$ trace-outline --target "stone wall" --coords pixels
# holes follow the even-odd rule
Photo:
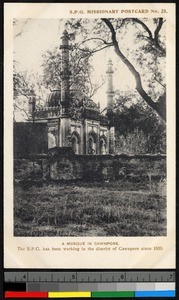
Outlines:
[[[46,155],[36,156],[31,159],[14,159],[14,179],[17,181],[32,181],[53,180],[57,181],[64,180],[62,181],[81,180],[89,181],[100,180],[116,180],[124,178],[135,180],[142,180],[148,178],[151,180],[153,178],[164,178],[166,174],[166,159],[165,155],[139,155],[131,156],[122,154],[120,155],[112,156],[106,155],[100,156],[96,155],[64,156],[60,155],[48,156]]]

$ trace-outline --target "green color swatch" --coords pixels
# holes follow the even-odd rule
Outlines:
[[[116,291],[118,292],[113,291],[115,292],[111,291],[113,292],[107,291],[103,291],[105,292],[92,292],[92,298],[118,298],[122,297],[120,298],[124,297],[129,298],[127,297],[134,298],[135,296],[135,292],[131,291],[124,291],[120,292]]]

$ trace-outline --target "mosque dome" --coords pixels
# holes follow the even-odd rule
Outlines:
[[[57,90],[53,90],[47,97],[47,106],[50,107],[58,107],[60,105],[61,95],[61,91],[56,89]]]

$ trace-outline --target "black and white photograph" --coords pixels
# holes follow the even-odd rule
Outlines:
[[[4,14],[4,160],[4,267],[8,268],[97,269],[160,269],[175,268],[175,221],[176,205],[175,146],[176,129],[175,62],[175,5],[170,3],[6,3]]]
[[[13,202],[14,218],[14,237],[60,237],[64,236],[75,237],[119,237],[166,236],[167,232],[166,171],[166,24],[166,18],[96,18],[92,19],[82,18],[73,18],[73,11],[72,18],[64,19],[13,18],[13,138],[14,198]]]

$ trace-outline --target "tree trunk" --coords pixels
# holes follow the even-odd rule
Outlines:
[[[107,25],[111,32],[112,41],[114,46],[114,49],[119,58],[120,58],[127,67],[134,77],[135,79],[136,85],[136,89],[140,95],[151,108],[161,117],[163,121],[166,121],[166,106],[164,101],[162,101],[159,103],[156,102],[152,100],[152,99],[146,92],[143,88],[140,74],[137,71],[130,61],[127,59],[121,51],[119,47],[119,45],[116,39],[116,33],[114,28],[110,21],[108,19],[102,18],[102,21]]]

